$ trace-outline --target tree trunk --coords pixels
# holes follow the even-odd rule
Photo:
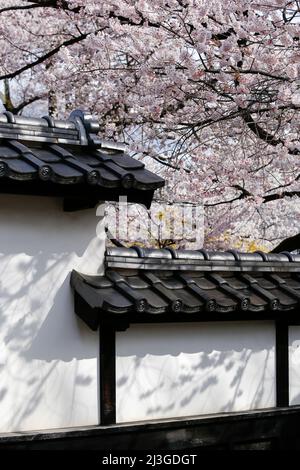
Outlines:
[[[57,115],[57,98],[56,94],[54,90],[50,90],[48,96],[48,109],[49,115],[54,117],[55,116]]]

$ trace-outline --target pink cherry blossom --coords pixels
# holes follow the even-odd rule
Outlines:
[[[59,117],[65,118],[74,107],[88,109],[99,118],[102,136],[123,140],[140,160],[144,158],[149,166],[168,180],[168,186],[157,198],[175,201],[204,202],[206,211],[206,246],[221,247],[234,245],[247,249],[251,241],[264,250],[271,248],[283,238],[299,231],[300,211],[299,204],[300,188],[299,169],[300,85],[299,81],[300,61],[299,47],[300,35],[298,5],[296,1],[274,0],[149,0],[48,0],[2,0],[0,7],[0,79],[9,85],[10,97],[3,95],[4,106],[14,112],[41,115],[49,108]]]

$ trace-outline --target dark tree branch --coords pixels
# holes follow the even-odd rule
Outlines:
[[[269,190],[267,190],[267,192],[278,191],[279,189],[286,188],[292,185],[297,181],[300,180],[300,174],[299,174],[295,177],[294,181],[288,182],[290,183],[282,184],[276,187]]]
[[[221,201],[214,203],[206,203],[205,202],[204,207],[214,207],[220,205],[229,204],[234,202],[238,200],[244,199],[245,197],[246,196],[242,193],[239,194],[239,195],[229,200]]]
[[[238,200],[244,199],[247,198],[253,198],[253,195],[244,188],[243,188],[239,185],[230,186],[240,191],[241,191],[240,194],[233,198],[229,200],[219,201],[215,203],[207,203],[203,205],[206,207],[212,207],[220,205],[229,204]],[[288,197],[296,197],[294,196],[300,197],[300,191],[286,191],[278,193],[277,193],[265,196],[261,196],[263,200],[262,203],[266,203]]]
[[[275,146],[280,145],[278,144],[284,145],[284,141],[281,139],[276,138],[276,137],[265,130],[256,122],[255,121],[249,111],[241,109],[240,108],[240,113],[244,121],[249,129],[259,138],[268,144]],[[294,155],[299,155],[300,151],[296,148],[297,149],[290,149],[288,150],[289,154]]]
[[[33,4],[35,8],[42,7],[48,7],[57,9],[61,9],[71,11],[77,13],[80,11],[81,7],[70,8],[67,0],[27,0],[28,3],[29,1],[32,6]],[[24,8],[19,8],[22,9]]]
[[[13,114],[17,114],[21,112],[25,107],[43,98],[43,96],[35,96],[29,99],[24,101],[18,105],[13,108],[12,110]]]
[[[126,247],[126,246],[119,241],[120,240],[115,239],[109,230],[108,227],[105,227],[105,230],[107,238],[112,242],[115,246],[123,248]]]
[[[296,250],[300,250],[300,232],[296,235],[288,238],[284,240],[271,251],[271,253],[278,253],[283,251],[287,251],[290,252]]]
[[[221,201],[214,203],[209,204],[211,203],[204,204],[205,207],[212,207],[216,206],[230,203],[234,202],[238,200],[244,199],[249,197],[253,197],[253,195],[243,187],[241,185],[237,184],[236,185],[232,185],[231,187],[241,192],[240,193],[240,194],[233,198],[229,200]]]
[[[276,200],[285,198],[286,197],[296,197],[294,196],[300,197],[300,191],[283,191],[283,192],[265,196],[263,197],[264,201],[263,202],[265,203]]]
[[[5,7],[1,9],[0,10],[0,14],[6,12],[20,10],[28,10],[42,7],[46,5],[31,4],[29,5],[15,6]]]
[[[264,130],[260,125],[256,123],[249,111],[241,109],[240,110],[241,116],[248,127],[255,135],[266,142],[271,145],[276,146],[281,143],[283,143],[280,139],[276,139],[273,135]]]
[[[160,158],[153,155],[150,155],[146,152],[142,152],[146,155],[161,164],[170,168],[175,169],[173,170],[178,170],[182,169],[183,170],[187,173],[188,173],[192,172],[188,169],[184,167],[177,166],[170,163],[168,161],[162,160]]]
[[[90,33],[85,33],[65,41],[57,46],[56,47],[40,57],[36,60],[12,72],[0,76],[0,80],[13,78],[27,70],[28,70],[34,67],[39,64],[41,64],[59,52],[59,50],[63,47],[67,47],[72,45],[78,43],[87,38]]]
[[[0,14],[6,12],[22,10],[28,10],[47,7],[59,9],[60,8],[65,10],[69,10],[74,12],[78,12],[79,8],[77,7],[73,9],[70,9],[67,2],[63,1],[59,2],[58,0],[28,0],[26,1],[30,4],[26,5],[14,5],[7,7],[1,8],[0,10]]]
[[[252,195],[250,192],[240,185],[238,184],[234,184],[236,185],[232,185],[232,188],[236,189],[240,191],[241,191],[242,194],[244,198],[249,197],[253,196]]]

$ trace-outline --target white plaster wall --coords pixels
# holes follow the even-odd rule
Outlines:
[[[300,405],[300,326],[290,326],[289,329],[289,389],[290,405]]]
[[[96,238],[96,226],[99,221],[95,209],[70,213],[63,213],[61,200],[48,198],[12,195],[0,195],[0,432],[98,424],[98,334],[90,331],[74,314],[73,298],[69,283],[69,274],[73,268],[92,274],[103,270],[104,239]]]
[[[117,333],[116,347],[117,351],[117,422],[123,422],[236,411],[264,408],[275,406],[275,334],[274,325],[270,322],[220,322],[216,323],[159,325],[133,325],[125,332]]]

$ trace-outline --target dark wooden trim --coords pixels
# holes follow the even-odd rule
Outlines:
[[[238,413],[232,413],[202,417],[178,418],[108,426],[94,426],[21,433],[0,434],[0,450],[92,450],[100,452],[106,451],[106,456],[109,452],[128,451],[132,453],[142,450],[152,453],[158,450],[180,452],[181,450],[198,451],[209,449],[215,450],[258,450],[286,450],[290,449],[299,450],[300,444],[299,422],[300,418],[300,406],[295,406],[288,408],[276,408]]]
[[[289,406],[289,353],[288,349],[289,339],[289,327],[287,322],[279,320],[275,322],[276,328],[276,398],[277,406],[282,407]]]
[[[112,320],[117,331],[124,331],[129,328],[131,324],[141,324],[150,325],[154,324],[191,323],[205,323],[209,322],[212,324],[215,322],[257,322],[266,321],[274,323],[281,320],[283,313],[278,311],[252,312],[245,312],[238,310],[234,312],[230,312],[226,315],[222,312],[207,312],[195,313],[184,314],[173,312],[161,313],[156,315],[144,313],[137,314],[135,311],[114,315],[115,314],[99,309],[93,311],[87,303],[85,309],[78,301],[78,307],[74,312],[89,326],[90,319],[94,317],[100,319],[104,323],[112,324]],[[296,312],[286,312],[285,317],[287,322],[291,325],[300,326],[300,319],[295,317],[300,314]]]
[[[15,180],[7,178],[1,178],[0,194],[32,195],[42,197],[47,197],[64,198],[63,207],[65,211],[71,211],[94,207],[100,201],[118,201],[120,196],[126,196],[129,203],[139,203],[149,209],[150,208],[155,188],[140,190],[135,188],[129,189],[125,189],[119,186],[112,188],[96,185],[90,185],[82,183],[66,184],[35,180],[23,181]]]
[[[101,325],[99,330],[100,350],[100,371],[99,375],[100,379],[100,423],[103,425],[108,425],[116,423],[116,358],[115,335],[115,328],[110,325]]]

